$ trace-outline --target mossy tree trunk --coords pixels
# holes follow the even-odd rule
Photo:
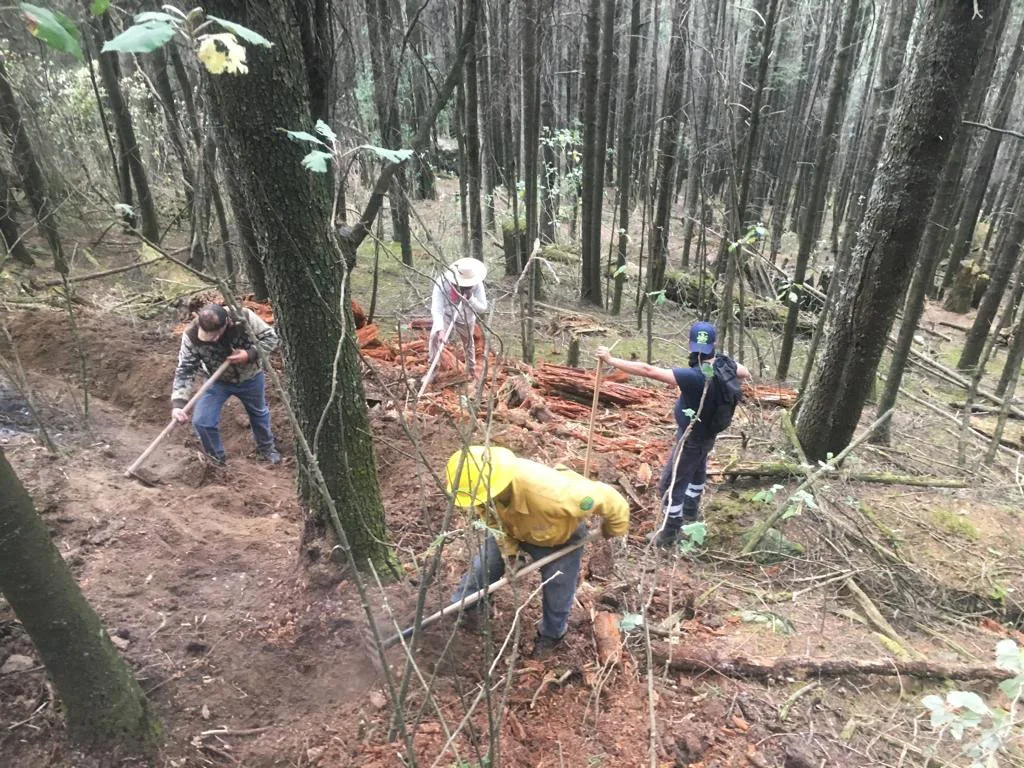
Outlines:
[[[331,231],[327,176],[308,173],[300,164],[305,148],[287,139],[281,128],[313,130],[303,55],[297,29],[287,20],[287,6],[277,1],[213,0],[205,5],[209,13],[249,26],[275,43],[272,49],[248,47],[249,74],[208,78],[213,115],[226,156],[232,158],[225,170],[232,175],[250,218],[282,341],[288,392],[302,432],[317,453],[319,464],[340,514],[342,525],[357,559],[385,567],[391,561],[383,514],[350,304],[341,294],[348,289],[342,274],[354,265],[354,251],[346,265],[338,238]],[[308,482],[302,482],[302,493],[311,511],[307,521],[306,538],[310,542],[326,535],[326,507]],[[341,348],[336,369],[333,361],[340,342]],[[314,555],[319,547],[311,542],[308,551]]]
[[[893,321],[908,282],[929,209],[950,148],[960,128],[960,113],[979,59],[981,49],[992,26],[989,17],[996,4],[991,0],[978,0],[983,18],[975,18],[973,4],[954,0],[930,0],[924,6],[920,38],[912,68],[898,96],[883,155],[868,202],[865,219],[851,258],[850,279],[839,297],[825,351],[806,394],[797,425],[798,435],[809,458],[815,461],[840,452],[851,440],[869,393]]]
[[[134,750],[156,746],[161,727],[149,711],[144,694],[129,669],[116,650],[96,613],[86,600],[50,538],[48,530],[36,512],[31,499],[0,448],[0,589],[32,640],[60,696],[71,736],[81,743]]]

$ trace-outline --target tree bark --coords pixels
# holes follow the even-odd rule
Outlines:
[[[601,0],[590,0],[586,18],[585,51],[583,59],[582,94],[582,115],[583,131],[581,197],[581,249],[582,255],[581,300],[602,307],[601,292],[601,256],[599,248],[595,248],[592,233],[595,227],[600,229],[600,219],[594,216],[593,204],[596,199],[594,189],[603,187],[603,179],[597,177],[598,131],[598,113],[600,25]]]
[[[36,512],[31,499],[0,448],[0,590],[30,636],[64,704],[69,731],[77,741],[90,745],[147,749],[156,746],[160,736],[159,724],[150,712],[145,697],[127,665],[118,654],[100,620],[83,595],[51,539],[49,532]]]
[[[641,27],[641,0],[631,0],[629,46],[622,118],[617,156],[618,165],[619,227],[617,250],[617,268],[615,276],[611,311],[614,316],[620,314],[623,289],[626,277],[624,269],[627,262],[629,215],[631,209],[633,144],[636,119],[637,89],[639,74],[639,50]]]
[[[143,164],[130,111],[124,99],[116,66],[117,52],[98,53],[100,78],[107,96],[118,140],[122,150],[122,164],[127,164],[138,198],[137,206],[143,235],[153,243],[159,243],[161,232],[147,172]],[[97,50],[101,50],[107,36],[112,36],[112,26],[108,12],[98,19],[86,10]]]
[[[963,208],[958,226],[952,240],[951,262],[960,264],[972,251],[975,228],[989,182],[993,171],[1003,135],[997,132],[990,131],[985,134],[982,146],[970,176],[970,183],[963,195]],[[1022,23],[1013,47],[991,120],[994,125],[1006,125],[1013,106],[1020,66],[1024,57],[1024,23]]]
[[[470,256],[483,261],[483,226],[481,189],[482,185],[481,144],[479,112],[477,58],[477,46],[474,40],[467,52],[465,60],[465,128],[467,179]]]
[[[35,266],[36,262],[27,249],[24,243],[14,214],[13,195],[6,172],[0,167],[0,234],[3,238],[3,243],[6,253],[16,261],[27,266]]]
[[[973,6],[956,0],[930,0],[925,4],[920,40],[911,72],[901,88],[878,174],[869,197],[867,213],[854,251],[850,275],[836,307],[833,327],[821,363],[809,387],[797,423],[798,434],[808,456],[815,461],[842,450],[850,441],[871,387],[899,302],[906,288],[928,210],[951,145],[960,129],[960,108],[966,96],[985,41],[992,28],[990,14],[996,3],[978,1],[984,18],[975,18]]]
[[[677,0],[674,11],[667,69],[665,75],[663,105],[659,128],[655,205],[651,221],[649,252],[647,289],[649,293],[658,291],[663,287],[666,269],[671,208],[674,192],[675,171],[680,129],[683,116],[683,83],[685,79],[686,57],[688,45],[686,25],[690,4],[689,0]]]
[[[798,253],[794,269],[793,284],[787,294],[788,312],[778,362],[776,378],[783,381],[787,378],[794,344],[806,271],[819,229],[826,201],[827,183],[826,171],[832,153],[840,118],[840,107],[849,86],[848,76],[853,50],[853,37],[858,24],[859,0],[847,0],[846,13],[838,52],[835,59],[829,96],[824,115],[814,163],[814,172],[805,214],[802,220]]]
[[[1015,267],[1021,257],[1024,234],[1024,197],[1020,197],[1017,202],[1013,223],[1002,248],[993,264],[988,285],[983,296],[956,367],[963,372],[969,372],[977,366],[986,340]]]
[[[250,217],[270,290],[283,347],[286,377],[300,429],[313,448],[356,558],[384,568],[391,563],[379,490],[350,302],[339,263],[352,268],[356,249],[344,253],[330,228],[330,201],[325,176],[308,174],[301,166],[299,148],[285,137],[280,127],[312,129],[304,60],[297,30],[287,20],[287,7],[275,0],[211,0],[205,7],[211,13],[247,26],[274,41],[274,48],[249,47],[249,72],[246,76],[208,78],[208,87],[222,147],[233,158],[230,168]],[[311,513],[307,518],[305,541],[326,537],[325,503],[312,491],[305,468],[300,492]],[[370,226],[392,174],[382,173],[384,187],[375,186],[373,215],[364,215],[359,225]],[[310,556],[329,556],[315,541],[306,548]]]
[[[68,270],[56,221],[56,209],[24,124],[6,69],[5,58],[0,54],[0,127],[11,143],[14,165],[21,179],[23,188],[31,206],[35,217],[47,241],[53,256],[55,270],[63,274]]]
[[[594,150],[593,182],[590,188],[591,228],[583,236],[591,238],[589,251],[594,262],[591,266],[592,271],[597,277],[596,283],[597,289],[593,297],[596,304],[603,306],[601,290],[602,277],[605,271],[601,265],[604,191],[609,127],[609,108],[612,90],[615,50],[614,26],[619,0],[603,0],[601,31],[601,43],[598,79],[597,110],[597,121]]]

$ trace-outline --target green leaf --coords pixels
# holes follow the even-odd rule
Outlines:
[[[21,3],[19,7],[30,32],[35,37],[54,49],[71,55],[79,61],[83,61],[83,55],[77,36],[77,30],[72,22],[64,14],[27,3]]]
[[[372,145],[361,145],[358,149],[365,149],[371,151],[379,157],[395,164],[399,164],[406,161],[413,156],[414,152],[410,149],[405,149],[393,150]]]
[[[134,21],[138,24],[153,21],[165,22],[173,24],[179,23],[179,19],[167,13],[152,11],[147,11],[134,15]]]
[[[266,47],[272,47],[273,43],[258,33],[241,25],[208,14],[206,18],[214,21],[243,40],[249,43]]]
[[[1000,690],[1012,701],[1018,697],[1024,687],[1024,676],[1019,676],[1012,679],[1006,680],[999,683]]]
[[[1024,672],[1024,665],[1022,665],[1022,654],[1016,643],[1010,639],[1004,639],[997,643],[996,650],[996,664],[999,668],[1015,672]]]
[[[285,130],[285,132],[290,139],[297,141],[306,141],[318,144],[326,147],[323,141],[309,132],[303,131],[295,131]]]
[[[706,523],[698,521],[698,522],[689,523],[682,526],[681,531],[694,545],[701,545],[705,542],[707,534],[707,527]]]
[[[315,126],[315,130],[321,135],[325,137],[330,141],[334,142],[337,138],[335,132],[322,120],[318,119]]]
[[[312,150],[301,161],[302,166],[313,172],[320,173],[326,173],[328,168],[328,161],[333,157],[330,153],[317,150]]]
[[[618,277],[624,274],[627,270],[627,265],[623,264],[616,269],[613,273],[612,277]]]
[[[110,5],[110,0],[93,0],[90,6],[90,13],[94,16],[102,16],[108,9]]]
[[[988,714],[989,708],[978,694],[972,691],[952,691],[947,694],[947,701],[951,706],[959,708],[964,708],[977,715],[983,715]]]
[[[640,614],[632,613],[624,613],[619,622],[620,629],[624,632],[628,632],[644,624],[644,617]]]
[[[175,32],[175,27],[173,23],[157,20],[153,20],[131,26],[115,37],[104,44],[102,52],[116,51],[128,53],[150,53],[160,48],[172,39]]]

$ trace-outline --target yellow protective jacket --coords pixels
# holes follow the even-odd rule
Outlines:
[[[629,505],[623,496],[607,484],[587,479],[575,472],[567,469],[554,469],[526,459],[516,458],[513,472],[511,501],[508,506],[495,502],[495,510],[507,538],[499,543],[507,555],[515,554],[519,542],[549,547],[556,547],[566,542],[582,521],[594,514],[602,518],[601,532],[607,538],[625,535],[628,531]]]

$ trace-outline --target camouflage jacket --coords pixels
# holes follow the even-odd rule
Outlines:
[[[196,379],[200,372],[209,377],[235,350],[244,349],[249,353],[249,362],[239,365],[233,365],[227,368],[219,380],[229,384],[237,384],[250,380],[261,372],[258,351],[268,354],[279,345],[276,331],[249,309],[243,309],[243,316],[241,320],[229,309],[230,324],[217,342],[210,343],[199,341],[197,323],[193,322],[182,335],[180,350],[172,387],[172,407],[179,408],[185,405],[195,389]]]

